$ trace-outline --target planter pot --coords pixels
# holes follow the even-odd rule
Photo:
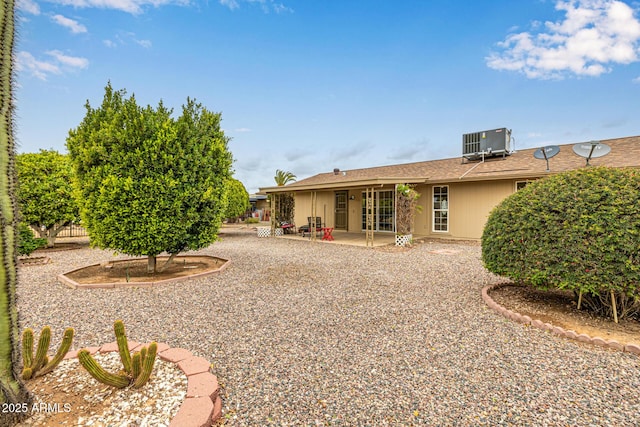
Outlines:
[[[395,240],[395,245],[397,246],[401,246],[403,247],[410,243],[412,239],[412,234],[407,234],[409,235],[396,235]]]
[[[257,233],[258,237],[271,237],[271,227],[257,227]],[[282,236],[283,234],[283,229],[281,228],[277,228],[276,227],[274,236]]]

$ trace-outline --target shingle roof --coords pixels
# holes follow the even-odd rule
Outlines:
[[[360,182],[375,181],[413,182],[424,181],[433,183],[490,180],[509,178],[532,178],[579,168],[585,166],[586,159],[575,154],[573,150],[573,144],[560,145],[560,153],[549,160],[550,172],[546,172],[546,161],[533,158],[534,149],[519,150],[504,158],[500,156],[485,159],[485,161],[461,161],[463,157],[340,171],[337,175],[333,172],[323,173],[301,180],[278,189],[292,191],[305,189],[316,186],[327,187],[353,186]],[[624,167],[640,167],[640,136],[601,140],[612,149],[607,156],[590,159],[590,165],[597,166]],[[260,190],[268,192],[276,188],[271,187]]]

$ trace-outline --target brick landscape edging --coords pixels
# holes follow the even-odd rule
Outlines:
[[[171,348],[165,343],[158,343],[158,357],[164,361],[176,364],[179,369],[187,376],[188,381],[185,399],[177,413],[170,422],[169,427],[210,427],[222,416],[222,403],[219,393],[219,385],[216,376],[210,372],[210,364],[206,359],[195,356],[189,351],[181,348]],[[92,354],[114,352],[119,351],[116,341],[97,347],[85,348]],[[144,344],[131,341],[127,343],[130,351],[134,351]],[[65,359],[77,358],[78,349],[67,353]]]
[[[212,270],[166,279],[156,281],[136,282],[110,282],[85,284],[79,283],[67,277],[67,275],[83,269],[102,265],[100,263],[94,264],[69,271],[57,276],[59,282],[73,289],[94,289],[98,288],[105,289],[125,287],[153,287],[170,283],[180,282],[192,279],[204,277],[210,275],[224,271],[232,261],[223,258],[206,255],[181,255],[180,258],[197,257],[208,257],[220,259],[225,262],[220,267]],[[147,258],[133,258],[131,259],[116,260],[108,261],[111,263],[144,260]]]
[[[507,318],[517,322],[532,326],[549,332],[562,337],[573,339],[578,341],[612,349],[640,355],[640,345],[636,343],[629,343],[624,345],[615,340],[606,340],[598,336],[592,337],[587,334],[579,334],[572,330],[565,330],[565,329],[530,317],[510,310],[498,304],[489,296],[489,292],[494,289],[505,286],[510,286],[510,284],[493,284],[485,286],[482,290],[482,298],[488,307]]]

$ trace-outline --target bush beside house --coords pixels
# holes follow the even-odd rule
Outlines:
[[[491,212],[482,236],[482,257],[484,264],[489,271],[539,289],[558,289],[571,290],[583,300],[583,304],[604,315],[613,315],[615,306],[619,317],[638,315],[640,308],[640,170],[598,167],[581,169],[555,175],[532,183],[504,200]]]

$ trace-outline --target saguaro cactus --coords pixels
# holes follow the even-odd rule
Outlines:
[[[67,328],[64,333],[62,341],[58,350],[50,362],[47,355],[49,349],[51,334],[51,330],[49,326],[45,326],[42,330],[39,338],[35,358],[33,354],[33,347],[34,337],[33,330],[29,328],[24,330],[22,340],[23,369],[22,374],[22,378],[26,380],[49,373],[61,362],[71,346],[74,334],[73,328]]]
[[[135,388],[139,388],[148,382],[152,372],[157,352],[157,342],[150,343],[148,348],[143,346],[140,351],[136,351],[132,357],[128,348],[128,343],[123,322],[118,319],[114,324],[114,329],[120,357],[123,365],[123,371],[117,374],[113,374],[105,371],[89,353],[86,349],[82,349],[78,354],[79,361],[84,368],[97,380],[102,383],[119,388],[124,388],[128,386]]]
[[[13,90],[14,66],[15,0],[0,1],[0,404],[30,404],[30,395],[20,379],[17,364],[19,352],[19,332],[16,302],[16,242],[17,238],[16,227],[16,215],[17,209],[15,191],[16,182],[15,175],[14,105]],[[0,417],[0,425],[6,421],[10,425],[26,413],[11,412]]]

